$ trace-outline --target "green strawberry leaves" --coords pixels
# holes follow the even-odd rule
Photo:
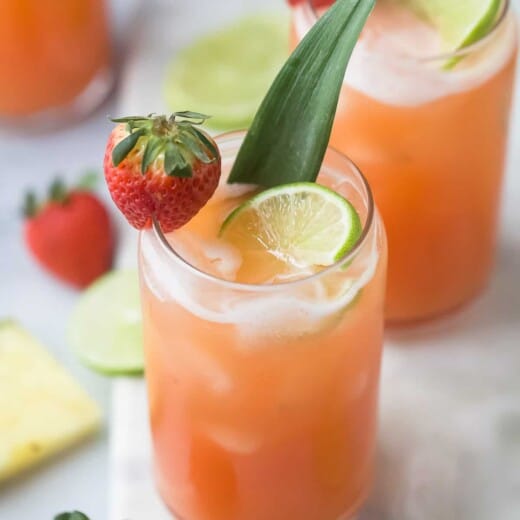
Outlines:
[[[338,0],[331,7],[315,24],[282,68],[261,105],[242,145],[228,180],[229,183],[249,183],[268,187],[295,182],[316,181],[328,144],[341,88],[349,59],[361,31],[376,0]]]
[[[178,177],[183,177],[187,178],[192,177],[192,171],[191,167],[181,153],[176,145],[172,143],[167,143],[165,151],[165,158],[164,165],[165,171],[169,176],[174,174]]]
[[[56,176],[48,188],[47,195],[43,200],[40,200],[34,191],[30,190],[25,193],[21,214],[26,218],[34,218],[44,206],[50,202],[58,203],[63,205],[68,203],[70,194],[74,192],[83,191],[94,191],[100,175],[95,171],[91,170],[87,170],[80,178],[76,185],[68,186],[60,176]]]
[[[38,213],[39,207],[38,199],[36,195],[33,191],[29,191],[25,193],[24,200],[22,207],[22,215],[26,218],[30,218],[34,217]]]
[[[142,159],[141,166],[141,173],[144,175],[150,166],[158,156],[162,150],[164,144],[160,138],[155,136],[151,136],[148,140],[145,147]]]
[[[115,166],[118,166],[128,155],[132,151],[136,145],[140,137],[144,136],[146,132],[145,128],[141,128],[129,134],[129,135],[115,146],[112,155],[112,159]]]
[[[56,177],[52,182],[49,188],[48,193],[48,200],[62,204],[67,200],[69,193],[64,181],[60,177]]]
[[[126,123],[129,134],[116,145],[112,152],[112,161],[116,167],[138,146],[144,146],[141,161],[141,174],[145,174],[156,159],[163,155],[163,168],[167,175],[179,177],[191,177],[193,173],[193,165],[197,161],[207,164],[214,163],[220,156],[217,146],[204,132],[195,127],[202,124],[210,117],[193,111],[174,112],[170,117],[150,115],[146,117],[124,117],[111,120],[115,123]],[[144,142],[138,143],[142,137]]]
[[[204,146],[200,146],[200,142],[198,138],[194,136],[188,131],[179,134],[179,141],[199,160],[205,164],[210,164],[214,160],[207,151]]]
[[[213,157],[219,157],[220,153],[214,141],[210,139],[201,131],[195,127],[192,126],[188,127],[189,131],[197,137],[207,148],[210,152]]]
[[[198,120],[198,122],[194,122],[193,124],[203,124],[206,120],[211,118],[211,116],[205,115],[197,112],[189,111],[183,111],[179,112],[175,112],[175,116],[181,118],[194,120]]]
[[[84,514],[78,511],[72,511],[74,512],[69,512],[60,514],[55,516],[53,520],[89,520],[89,518]]]
[[[79,181],[76,185],[76,189],[79,190],[90,191],[94,190],[99,180],[99,173],[93,170],[87,170],[82,176]]]

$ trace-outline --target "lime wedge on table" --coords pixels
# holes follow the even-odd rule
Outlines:
[[[171,110],[187,110],[196,107],[197,111],[213,116],[207,123],[211,127],[222,129],[234,129],[248,127],[255,113],[274,78],[283,64],[288,54],[288,21],[281,15],[257,16],[244,19],[218,32],[202,38],[179,54],[173,61],[167,70],[164,87],[165,99]]]
[[[90,367],[105,374],[134,374],[141,373],[143,369],[143,354],[141,320],[141,313],[139,299],[138,279],[136,271],[114,271],[99,279],[83,293],[73,313],[69,326],[69,339],[71,346],[81,360]]]
[[[504,0],[400,0],[420,15],[428,20],[439,30],[446,45],[446,51],[455,51],[476,42],[487,34],[493,26],[500,12]]]
[[[362,228],[359,216],[353,206],[345,199],[335,192],[318,184],[305,182],[285,185],[266,190],[247,201],[232,212],[223,223],[220,230],[220,237],[237,248],[242,254],[242,278],[249,282],[260,283],[279,273],[298,272],[330,265],[342,258],[355,244],[361,233]]]

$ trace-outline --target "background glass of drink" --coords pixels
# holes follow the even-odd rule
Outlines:
[[[83,116],[100,103],[112,85],[112,80],[109,32],[104,0],[1,0],[0,5],[0,124],[8,126],[31,127],[39,128],[59,125],[63,122]]]
[[[383,218],[388,235],[389,261],[386,317],[391,322],[408,322],[432,317],[454,309],[477,295],[485,286],[490,276],[495,248],[500,197],[504,166],[516,55],[516,24],[508,1],[504,1],[501,15],[490,33],[474,44],[454,54],[438,56],[415,56],[392,53],[393,41],[374,46],[364,45],[362,37],[349,64],[330,144],[351,157],[366,175]],[[293,46],[297,43],[316,20],[319,13],[311,0],[304,0],[293,9]],[[364,34],[371,30],[371,14]]]
[[[355,166],[338,152],[328,151],[319,180],[352,201],[360,215],[365,229],[356,247],[337,264],[306,278],[275,285],[246,285],[214,277],[187,263],[171,245],[172,239],[156,228],[140,233],[140,269],[147,379],[158,488],[170,509],[186,520],[266,519],[335,520],[352,516],[365,498],[370,488],[375,441],[379,374],[382,340],[386,253],[385,235],[367,184]],[[226,177],[243,140],[243,133],[225,135],[218,139],[223,158],[223,170]],[[224,215],[217,213],[218,201],[202,209],[197,219],[202,228],[218,229]],[[214,196],[226,198],[219,190],[229,190],[224,183]]]

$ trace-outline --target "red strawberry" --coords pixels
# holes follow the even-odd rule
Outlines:
[[[169,232],[182,226],[192,219],[206,203],[217,188],[221,172],[221,158],[216,143],[204,132],[196,127],[208,117],[192,112],[177,112],[168,118],[164,116],[139,117],[115,119],[118,124],[111,133],[107,144],[104,161],[105,177],[113,200],[130,224],[138,229],[149,227],[155,218],[164,232]]]
[[[63,281],[80,288],[87,286],[111,267],[114,248],[114,239],[112,226],[107,211],[100,201],[91,193],[82,188],[67,192],[61,181],[56,181],[51,187],[49,200],[38,208],[35,197],[32,193],[27,195],[25,210],[26,219],[24,232],[27,245],[40,264]]]

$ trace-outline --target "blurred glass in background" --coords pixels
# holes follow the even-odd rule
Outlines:
[[[111,67],[111,48],[105,0],[1,0],[0,5],[0,125],[37,129],[58,126],[86,115],[104,99],[113,84],[113,73]]]

